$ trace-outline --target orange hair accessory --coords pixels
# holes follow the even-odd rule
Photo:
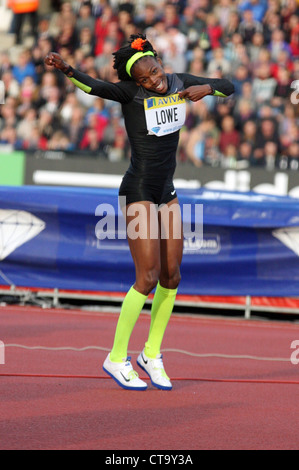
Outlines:
[[[143,51],[143,47],[146,41],[147,40],[140,38],[138,38],[134,40],[131,44],[131,48],[141,51]]]

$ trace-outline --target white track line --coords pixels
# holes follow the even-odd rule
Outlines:
[[[194,353],[189,351],[178,349],[167,348],[162,350],[162,352],[172,352],[187,355],[192,357],[205,358],[215,357],[219,358],[230,359],[244,359],[260,361],[279,362],[290,362],[290,358],[268,357],[261,357],[249,355],[233,355],[218,353],[204,353],[206,354]],[[18,344],[5,344],[5,348],[9,347],[20,348],[28,350],[35,350],[58,351],[68,351],[83,352],[89,350],[96,350],[109,352],[111,348],[107,348],[99,346],[87,346],[80,348],[73,347],[69,346],[58,347],[34,346],[29,346]],[[129,351],[130,354],[139,354],[140,351]]]

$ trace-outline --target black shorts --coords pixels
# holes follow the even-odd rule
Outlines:
[[[119,191],[120,201],[120,206],[123,207],[126,205],[136,202],[145,201],[150,201],[158,205],[166,204],[177,197],[176,190],[175,190],[172,177],[168,177],[161,179],[155,179],[154,177],[148,178],[135,176],[129,173],[126,173],[123,178]]]

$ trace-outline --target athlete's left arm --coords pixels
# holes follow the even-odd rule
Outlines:
[[[210,95],[222,97],[227,97],[234,93],[234,86],[229,80],[225,79],[207,78],[199,77],[189,74],[177,74],[179,78],[183,81],[185,89],[178,94],[182,98],[186,98],[192,101],[197,101],[201,99],[205,96]]]

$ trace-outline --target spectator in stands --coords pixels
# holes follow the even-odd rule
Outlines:
[[[274,96],[279,98],[286,99],[290,96],[291,88],[290,89],[291,81],[291,76],[289,71],[285,68],[280,67],[278,70],[277,75],[277,83],[276,87],[274,91]],[[283,100],[280,100],[280,104],[283,104]]]
[[[103,137],[103,143],[104,149],[110,161],[118,161],[123,159],[127,157],[128,146],[127,137],[122,120],[118,111],[117,110],[113,110],[107,126],[105,129]]]
[[[57,2],[53,14],[39,16],[35,29],[35,40],[31,50],[17,48],[12,51],[2,51],[0,58],[0,80],[4,81],[6,103],[0,107],[0,131],[6,129],[1,143],[9,145],[14,141],[17,148],[39,148],[44,149],[57,147],[57,131],[62,129],[68,137],[68,144],[64,148],[76,150],[80,148],[86,124],[82,120],[83,130],[79,126],[80,115],[94,114],[96,103],[94,98],[74,88],[73,84],[60,74],[49,70],[42,59],[52,50],[59,51],[66,61],[96,78],[114,82],[118,80],[112,65],[112,52],[117,49],[134,29],[146,30],[160,55],[168,63],[165,70],[179,69],[200,76],[220,76],[222,70],[235,84],[235,95],[227,100],[202,100],[197,106],[190,106],[177,161],[192,160],[185,152],[186,144],[195,139],[194,129],[198,130],[196,153],[203,156],[194,164],[225,164],[228,160],[221,160],[224,153],[219,140],[211,133],[199,143],[202,130],[213,114],[215,128],[219,133],[222,129],[222,123],[227,116],[233,117],[241,140],[238,150],[237,159],[241,159],[251,165],[255,164],[272,166],[273,159],[268,156],[275,151],[282,154],[275,160],[275,165],[281,169],[289,168],[289,153],[294,155],[299,124],[298,107],[290,102],[291,82],[299,79],[299,8],[296,0],[281,2],[277,0],[221,0],[214,2],[203,0],[132,2],[76,0]],[[120,130],[124,123],[112,114],[118,110],[105,102],[103,112],[109,124],[101,138],[101,148],[113,149],[122,139]],[[272,119],[279,132],[277,141],[266,141],[263,145],[258,142],[264,156],[258,160],[254,157],[257,128],[261,124],[258,120]],[[125,149],[110,154],[112,158],[126,157]],[[29,118],[34,108],[38,127],[33,126]],[[205,159],[200,150],[201,145],[210,155]],[[27,127],[32,130],[29,138],[23,140]],[[15,135],[11,128],[16,129],[21,135]],[[12,52],[20,54],[16,61]],[[228,153],[232,154],[233,148],[228,146]],[[18,42],[22,41],[21,27]]]
[[[248,54],[252,63],[254,63],[258,61],[260,50],[265,47],[265,37],[263,33],[261,32],[257,32],[253,35],[251,43],[248,46]]]
[[[296,121],[294,121],[290,123],[288,133],[286,134],[280,134],[280,138],[279,141],[281,145],[281,147],[284,153],[287,153],[289,147],[294,143],[298,142],[299,140],[299,129],[297,124]]]
[[[39,101],[38,106],[41,107],[47,102],[49,96],[50,90],[54,87],[58,87],[58,82],[57,75],[51,71],[47,71],[42,75],[42,79],[39,90]]]
[[[225,149],[222,153],[221,164],[222,168],[236,168],[237,164],[238,156],[238,149],[235,145],[231,144],[230,144],[225,147]]]
[[[6,99],[6,101],[1,107],[0,113],[1,117],[0,122],[0,130],[2,130],[6,127],[12,128],[10,127],[12,127],[16,128],[18,124],[18,119],[16,111],[16,106],[17,108],[16,100],[11,97]]]
[[[264,155],[265,165],[264,165],[267,170],[274,170],[278,156],[278,145],[276,142],[270,141],[265,143],[264,150]]]
[[[36,123],[34,123],[36,124],[29,128],[28,133],[24,138],[22,142],[22,148],[25,150],[30,151],[34,151],[38,149],[43,149],[42,144],[42,139],[39,132],[39,129]]]
[[[166,2],[163,11],[162,21],[164,25],[165,29],[171,28],[174,27],[178,27],[179,25],[180,20],[177,7],[176,5],[170,2]]]
[[[249,69],[244,64],[240,64],[235,71],[234,75],[233,76],[232,81],[235,87],[235,94],[238,96],[242,96],[242,91],[244,83],[249,82],[251,81],[250,73]]]
[[[141,33],[146,32],[147,28],[152,28],[157,23],[158,19],[159,19],[157,10],[154,4],[149,3],[145,5],[144,12],[142,12],[141,16],[136,18],[135,20],[135,24]]]
[[[268,47],[270,52],[272,62],[276,62],[278,60],[279,54],[283,51],[290,55],[292,51],[291,52],[291,47],[285,40],[284,32],[281,30],[277,29],[273,31],[271,36],[271,40]]]
[[[23,144],[22,140],[18,138],[17,133],[17,131],[15,127],[7,124],[0,133],[0,148],[8,151],[17,150],[22,150],[23,148]]]
[[[293,65],[292,76],[293,80],[299,80],[299,57],[298,59],[293,61]]]
[[[253,98],[258,105],[262,105],[263,103],[268,102],[269,103],[274,95],[274,93],[277,83],[275,79],[271,75],[271,69],[269,63],[264,63],[259,66],[255,72],[255,76],[253,80],[253,84],[252,89]]]
[[[265,44],[269,44],[271,40],[272,33],[277,30],[281,30],[282,26],[281,25],[281,18],[279,14],[272,13],[272,14],[267,17],[268,18],[264,20],[263,25],[263,30],[264,42]]]
[[[287,135],[290,133],[290,129],[292,129],[294,124],[296,125],[298,120],[296,113],[296,105],[293,105],[289,100],[284,108],[284,113],[280,114],[279,125],[279,134],[282,135]]]
[[[51,26],[56,31],[61,31],[64,25],[69,23],[73,25],[75,27],[77,18],[72,5],[72,2],[66,1],[61,4],[61,8],[59,13],[56,18],[55,16],[53,22]]]
[[[241,142],[243,143],[245,142],[251,145],[252,149],[256,148],[255,147],[257,136],[257,125],[256,121],[252,120],[249,120],[244,123],[241,136]]]
[[[137,28],[132,19],[130,12],[125,9],[120,9],[118,12],[117,18],[119,30],[120,30],[124,37],[124,41],[127,42],[125,41],[129,38],[128,34],[129,35],[132,28],[133,31],[137,31]]]
[[[281,6],[280,3],[281,3],[280,0],[268,0],[267,7],[267,8],[262,19],[263,23],[265,23],[267,22],[269,17],[274,14],[279,15]]]
[[[244,19],[246,15],[249,10],[251,12],[251,16],[253,20],[261,23],[267,10],[267,1],[265,0],[243,0],[239,3],[238,8]]]
[[[205,72],[204,61],[201,59],[197,57],[193,58],[189,66],[187,66],[187,71],[192,74],[198,76],[205,76]]]
[[[95,29],[95,56],[102,54],[103,50],[104,43],[108,37],[113,43],[114,50],[120,45],[123,39],[123,35],[118,30],[117,16],[110,5],[105,5],[103,9],[102,15],[96,20]],[[111,33],[115,31],[116,29],[116,35]]]
[[[39,0],[8,0],[8,7],[11,8],[14,14],[13,21],[13,31],[16,36],[16,43],[21,45],[22,39],[22,32],[24,20],[28,15],[30,22],[31,28],[31,32],[32,36],[36,37],[37,30],[38,16]]]
[[[182,17],[180,20],[178,27],[181,33],[184,34],[187,39],[187,49],[191,51],[197,46],[199,40],[201,35],[205,29],[205,22],[196,16],[196,10],[187,4],[184,9]]]
[[[66,22],[62,27],[58,36],[56,39],[56,43],[55,47],[57,51],[61,54],[65,54],[66,52],[71,55],[75,51],[75,47],[77,42],[76,30],[74,25],[70,22]]]
[[[247,121],[254,120],[256,117],[256,108],[255,104],[252,100],[248,100],[242,97],[236,102],[236,103],[233,114],[235,118],[236,126],[237,129],[243,129],[243,128]]]
[[[238,12],[233,10],[230,14],[228,20],[228,22],[224,30],[223,39],[224,43],[229,42],[234,34],[239,33],[240,21],[240,17],[238,13]]]
[[[219,148],[221,153],[226,154],[227,148],[230,146],[237,148],[240,142],[240,135],[236,128],[235,122],[232,116],[229,115],[224,117],[221,124],[221,128],[219,140]],[[229,151],[232,151],[231,147]]]
[[[80,36],[81,31],[84,29],[88,29],[91,33],[94,31],[95,25],[95,18],[92,13],[92,6],[90,1],[83,1],[80,6],[78,15],[76,21],[76,31]]]
[[[85,27],[80,30],[77,43],[76,46],[77,50],[81,51],[85,57],[94,55],[94,50],[95,46],[94,37],[92,32],[89,28]]]
[[[288,168],[292,170],[297,170],[298,172],[299,166],[299,141],[295,142],[293,142],[288,148],[288,154],[287,152],[288,162]]]
[[[69,119],[64,122],[65,129],[68,136],[70,142],[70,146],[72,150],[78,150],[82,141],[86,128],[84,121],[84,113],[83,109],[79,104],[75,104],[72,108],[72,113]]]
[[[13,75],[17,82],[21,85],[24,79],[28,76],[32,77],[36,83],[37,79],[37,76],[35,68],[30,51],[28,50],[23,50],[19,55],[17,64],[12,68]]]
[[[225,58],[224,54],[224,50],[222,48],[218,47],[219,48],[214,49],[212,53],[212,58],[209,63],[207,69],[207,73],[212,76],[214,75],[217,70],[219,70],[225,75],[230,75],[231,68],[230,65],[229,61]]]
[[[39,117],[37,123],[38,128],[41,139],[40,145],[45,151],[48,147],[48,142],[51,138],[56,130],[60,127],[60,123],[50,112],[45,109],[40,109],[39,112]]]
[[[48,16],[43,16],[39,18],[37,29],[36,42],[34,43],[38,44],[39,40],[42,39],[46,39],[50,41],[51,45],[53,48],[55,44],[53,32],[50,28],[50,20]]]
[[[20,86],[17,81],[14,77],[12,72],[11,70],[7,70],[3,72],[1,77],[2,81],[4,84],[5,93],[5,97],[11,97],[18,98],[20,91]]]
[[[84,137],[81,142],[80,147],[81,151],[86,151],[90,154],[98,155],[99,154],[99,150],[102,148],[101,141],[98,136],[97,130],[91,127],[89,127],[85,130],[85,134]]]
[[[200,167],[203,165],[205,156],[205,126],[203,122],[197,126],[193,128],[190,134],[188,139],[185,139],[186,147],[185,149],[187,157],[196,167]]]
[[[186,49],[187,44],[186,43],[185,36],[181,33],[175,28],[168,28],[168,47],[163,52],[162,56],[165,67],[169,67],[170,72],[171,71],[175,70],[179,73],[184,73],[186,69],[187,63],[186,57],[184,53]]]
[[[103,44],[103,50],[101,54],[95,57],[95,66],[100,78],[106,81],[106,77],[109,75],[112,68],[113,61],[112,61],[111,57],[114,50],[114,43],[110,38],[106,38]]]
[[[228,27],[230,19],[230,15],[235,11],[235,6],[233,1],[231,0],[220,0],[220,1],[216,3],[213,10],[218,19],[218,20],[223,32]]]
[[[44,74],[47,70],[41,59],[44,55],[45,53],[49,53],[49,50],[50,52],[52,46],[52,42],[49,38],[45,37],[41,37],[35,45],[32,50],[32,60],[34,65],[38,83],[42,81],[43,72]]]
[[[81,141],[80,144],[80,149],[84,150],[88,149],[91,145],[94,149],[95,141],[95,135],[98,145],[97,149],[101,148],[100,147],[100,143],[102,142],[104,133],[106,128],[108,124],[108,119],[102,115],[97,113],[93,113],[88,116],[88,122]]]
[[[291,29],[290,24],[291,19],[294,15],[298,16],[299,12],[298,1],[294,0],[288,0],[282,4],[279,14],[280,14],[282,22],[282,27],[285,31],[289,31],[289,33]],[[291,36],[290,39],[291,41]]]
[[[233,111],[232,103],[230,101],[226,100],[224,101],[220,100],[216,105],[213,111],[213,113],[214,119],[217,125],[218,130],[220,129],[223,118],[228,115],[232,115]],[[210,113],[203,117],[206,120],[210,117]],[[233,103],[234,105],[234,100]]]
[[[61,94],[60,90],[57,86],[53,86],[48,89],[47,98],[47,100],[41,109],[45,109],[55,116],[58,112],[61,105]]]
[[[69,93],[67,93],[67,94],[63,101],[58,113],[60,121],[64,124],[67,124],[71,119],[73,115],[74,110],[79,104],[77,97],[74,91]]]
[[[27,111],[34,107],[37,101],[38,97],[38,89],[32,77],[30,76],[26,76],[21,86],[20,94],[19,98],[20,100],[19,104],[17,108],[17,114],[19,119],[23,119],[27,115]]]
[[[195,9],[196,13],[196,16],[202,20],[206,23],[206,21],[207,15],[213,11],[213,6],[211,1],[207,0],[191,0],[193,1],[189,2],[191,6]]]
[[[288,52],[284,51],[280,51],[275,62],[271,64],[271,71],[272,77],[278,80],[278,73],[280,69],[285,69],[289,72],[290,76],[291,76],[294,70],[295,63],[292,59]]]
[[[250,44],[255,33],[258,32],[263,32],[263,26],[261,22],[255,19],[253,15],[252,10],[248,9],[246,9],[243,13],[243,18],[240,23],[239,28],[239,32],[244,40],[245,44]]]
[[[240,161],[247,162],[247,166],[252,166],[254,161],[253,154],[253,145],[250,143],[246,141],[243,142],[242,141],[238,149],[237,156],[237,160]]]
[[[92,14],[95,18],[99,17],[102,14],[103,6],[109,2],[106,0],[72,0],[72,8],[74,12],[74,14],[78,16],[80,11],[81,6],[84,4],[90,4],[91,8],[91,12]]]
[[[214,13],[209,13],[206,18],[206,31],[209,39],[210,45],[212,49],[217,49],[222,47],[222,37],[223,31],[216,14]]]
[[[199,167],[206,163],[213,166],[219,166],[221,161],[221,154],[219,150],[218,144],[219,140],[219,131],[214,120],[210,119],[204,121],[197,126],[191,131],[189,141],[188,141],[186,150],[188,158],[195,166]]]
[[[280,146],[280,142],[276,123],[274,119],[267,118],[262,121],[259,126],[258,129],[255,146],[254,155],[254,165],[259,166],[266,166],[266,148],[267,150],[266,144],[269,143],[275,144],[276,153],[279,154],[281,149]]]
[[[298,15],[292,15],[289,21],[290,39],[290,47],[293,57],[299,57],[299,19]]]
[[[9,52],[7,51],[0,51],[0,75],[1,75],[7,71],[9,71],[12,69],[12,65]]]
[[[110,102],[110,106],[109,111],[105,105],[106,104],[104,99],[99,97],[96,97],[93,104],[87,111],[85,114],[85,116],[84,120],[87,125],[89,117],[89,116],[93,114],[97,114],[96,115],[104,118],[105,120],[109,121],[112,111],[110,110],[114,109],[119,110],[119,105],[120,104],[116,103],[112,105]]]
[[[66,151],[71,149],[70,141],[63,131],[59,130],[55,132],[54,132],[53,136],[49,139],[48,144],[48,150],[61,151]]]

